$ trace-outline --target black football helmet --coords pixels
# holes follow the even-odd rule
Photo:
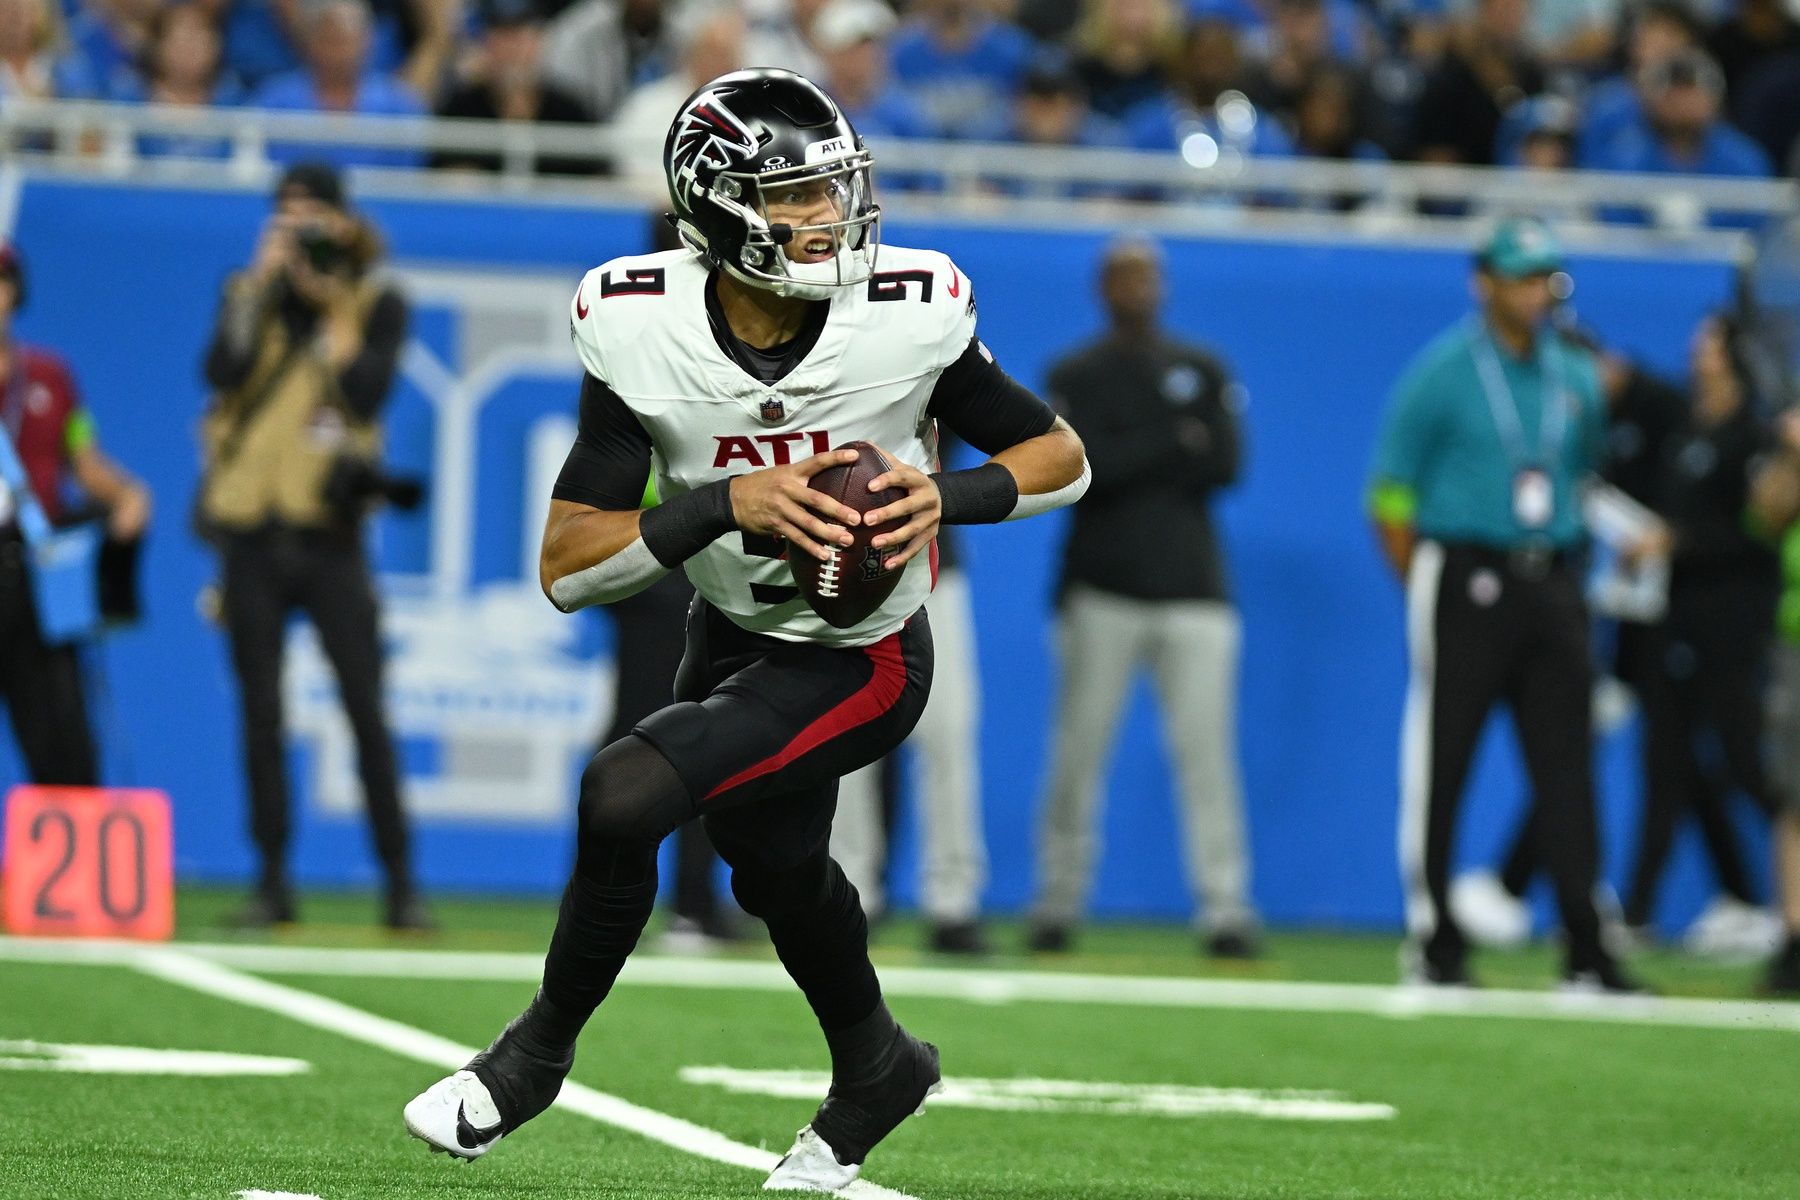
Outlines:
[[[664,143],[664,166],[674,210],[674,225],[685,244],[743,282],[784,295],[823,300],[837,288],[866,281],[873,273],[879,242],[879,206],[874,203],[871,177],[872,157],[837,104],[809,79],[783,69],[761,68],[731,72],[702,86],[681,106]],[[826,222],[797,226],[769,221],[770,201],[785,195],[819,196],[821,186],[834,214]],[[831,257],[805,264],[789,258],[782,247],[796,241]]]

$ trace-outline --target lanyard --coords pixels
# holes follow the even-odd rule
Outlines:
[[[1559,459],[1569,415],[1569,397],[1559,372],[1553,371],[1550,352],[1553,335],[1546,331],[1540,334],[1538,365],[1545,378],[1546,396],[1544,412],[1540,423],[1539,454],[1534,463],[1526,445],[1521,416],[1515,399],[1505,377],[1491,332],[1483,327],[1471,339],[1473,355],[1490,410],[1508,454],[1517,470],[1536,468],[1547,470]]]
[[[27,542],[36,545],[47,542],[53,533],[48,518],[31,488],[26,470],[16,452],[13,441],[4,427],[0,425],[0,482],[4,482],[11,490],[20,528]]]

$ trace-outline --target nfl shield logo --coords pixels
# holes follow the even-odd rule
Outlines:
[[[785,419],[785,403],[779,398],[772,396],[762,401],[760,408],[761,419],[768,423],[777,423]]]

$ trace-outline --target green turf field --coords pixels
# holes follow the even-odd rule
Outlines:
[[[1394,972],[1392,939],[1320,935],[1276,937],[1267,960],[1227,971],[1210,966],[1176,929],[1095,928],[1074,954],[1045,961],[1002,953],[974,968],[920,954],[918,928],[898,922],[879,930],[877,956],[901,1020],[941,1045],[950,1091],[871,1155],[862,1192],[875,1200],[1110,1198],[1678,1198],[1800,1198],[1800,1006],[1744,1004],[1755,973],[1656,954],[1638,965],[1670,1000],[1622,1007],[1495,990],[1468,1002],[1484,1012],[1450,1016],[1387,986]],[[140,960],[112,950],[81,963],[63,946],[0,940],[0,1197],[227,1197],[259,1191],[334,1199],[429,1197],[726,1197],[758,1194],[760,1170],[715,1160],[772,1163],[816,1105],[818,1084],[785,1073],[826,1069],[822,1043],[804,1005],[760,946],[706,959],[647,958],[630,971],[585,1038],[566,1100],[476,1164],[456,1164],[405,1137],[399,1108],[443,1072],[436,1063],[487,1040],[527,997],[552,911],[549,902],[461,902],[440,907],[449,932],[433,939],[391,939],[368,930],[368,899],[314,899],[304,925],[269,938],[233,939],[216,926],[229,897],[184,893],[180,942]],[[83,1045],[260,1056],[247,1068],[284,1074],[178,1075]],[[1505,989],[1543,987],[1553,956],[1537,950],[1481,958],[1484,979]]]

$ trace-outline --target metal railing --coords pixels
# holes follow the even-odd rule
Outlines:
[[[889,140],[877,142],[878,168],[890,200],[899,181],[908,184],[904,207],[1027,220],[1117,218],[1125,213],[1178,225],[1445,233],[1497,211],[1537,211],[1556,217],[1580,239],[1618,236],[1719,247],[1721,235],[1711,227],[1721,217],[1748,225],[1800,213],[1800,189],[1793,180],[1748,180],[1585,171],[1554,172],[1398,163],[1250,158],[1212,144],[1202,156],[1126,150]],[[327,115],[283,111],[0,99],[0,144],[15,161],[111,176],[268,179],[271,146],[283,143],[350,149],[492,156],[500,162],[497,173],[457,172],[462,190],[642,199],[615,179],[534,175],[534,163],[546,157],[603,167],[616,152],[618,137],[611,127],[449,119]],[[206,153],[186,158],[145,153],[145,139],[177,139]],[[1636,217],[1628,230],[1615,221],[1621,212]]]

